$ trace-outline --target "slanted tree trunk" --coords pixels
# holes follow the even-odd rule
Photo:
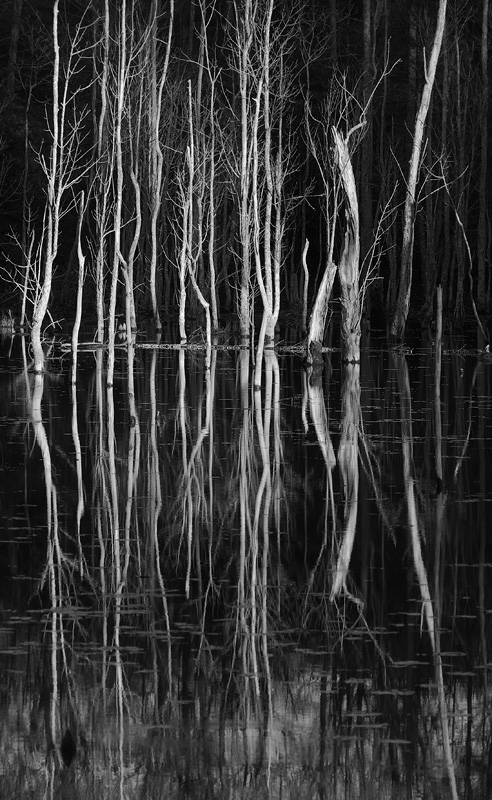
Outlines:
[[[406,194],[404,213],[404,224],[401,259],[401,270],[396,305],[390,328],[390,338],[401,342],[404,334],[409,311],[412,282],[412,268],[414,237],[416,205],[416,188],[420,167],[420,159],[422,147],[424,130],[434,83],[437,64],[441,48],[444,31],[447,5],[447,0],[440,0],[439,4],[435,35],[420,104],[416,117]]]
[[[360,362],[360,327],[361,317],[359,283],[360,242],[359,231],[359,219],[358,204],[355,180],[347,144],[348,138],[344,139],[337,130],[333,128],[333,136],[335,144],[334,154],[336,167],[339,172],[345,195],[346,211],[346,226],[344,246],[339,267],[339,276],[341,288],[342,326],[342,357],[345,362]]]
[[[342,320],[342,344],[344,361],[358,362],[360,357],[360,316],[359,271],[360,249],[358,203],[354,175],[346,141],[334,127],[332,133],[334,141],[334,166],[339,175],[345,198],[346,212],[346,227],[344,245],[338,270],[341,286]],[[319,361],[324,334],[329,303],[337,266],[332,260],[330,247],[326,268],[318,290],[311,315],[307,340],[307,358],[312,362]]]
[[[360,365],[345,365],[344,372],[344,381],[342,389],[341,426],[341,433],[338,454],[338,461],[344,498],[344,510],[343,535],[339,547],[330,596],[332,602],[342,591],[359,606],[362,602],[351,595],[347,587],[347,580],[356,531],[359,502],[359,453],[358,434],[360,422],[361,404]]]
[[[330,258],[326,265],[324,273],[316,295],[310,320],[307,341],[307,359],[311,362],[315,362],[321,360],[321,351],[329,305],[334,279],[336,274],[337,266]]]

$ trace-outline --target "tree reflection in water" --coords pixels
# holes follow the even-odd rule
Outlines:
[[[71,394],[65,391],[68,371],[35,376],[21,370],[3,375],[1,387],[3,556],[2,560],[3,796],[35,797],[69,791],[71,797],[365,797],[452,796],[454,779],[458,797],[483,797],[490,788],[488,701],[488,639],[492,606],[487,571],[492,560],[487,535],[487,478],[491,459],[489,366],[451,353],[442,358],[441,417],[434,414],[434,359],[427,349],[409,355],[363,351],[362,365],[341,365],[336,353],[322,377],[301,371],[295,357],[273,351],[134,349],[131,342],[116,359],[113,386],[107,386],[103,351],[81,358]],[[435,447],[442,453],[443,492],[436,491]]]

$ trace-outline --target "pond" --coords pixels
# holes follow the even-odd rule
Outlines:
[[[1,342],[0,405],[0,610],[1,718],[0,797],[5,798],[315,798],[484,798],[492,791],[492,733],[489,683],[492,643],[492,365],[447,342],[439,359],[431,345],[391,351],[383,341],[365,341],[360,365],[343,365],[338,351],[326,353],[322,374],[307,373],[298,354],[280,347],[264,354],[260,386],[253,385],[255,352],[245,348],[190,349],[145,347],[117,349],[114,386],[107,388],[104,350],[79,351],[76,381],[72,380],[70,352],[54,345],[44,377],[31,374],[26,340],[19,336]]]

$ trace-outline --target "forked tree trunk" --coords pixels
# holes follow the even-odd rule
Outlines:
[[[434,83],[437,64],[441,48],[445,25],[447,0],[440,0],[435,34],[420,105],[416,116],[412,150],[407,185],[404,213],[404,224],[401,259],[401,270],[396,305],[390,328],[390,337],[399,342],[403,337],[409,310],[412,281],[412,268],[414,237],[416,205],[416,188],[420,167],[420,160],[424,130]]]
[[[334,572],[330,600],[334,600],[338,594],[344,592],[359,605],[360,601],[351,595],[347,588],[347,580],[356,531],[359,503],[359,451],[358,436],[361,407],[360,364],[356,365],[346,365],[344,369],[344,381],[342,389],[341,430],[340,442],[338,452],[338,461],[344,498],[344,511],[343,534],[339,547],[336,565]]]
[[[354,175],[348,149],[347,140],[334,128],[332,132],[335,144],[334,153],[336,167],[339,173],[345,195],[346,213],[346,226],[344,246],[339,267],[339,276],[341,288],[341,314],[342,356],[344,361],[354,363],[360,361],[360,329],[361,317],[359,283],[360,240],[359,233],[359,218],[357,194]]]
[[[342,319],[342,344],[344,361],[358,362],[360,357],[360,309],[359,286],[359,266],[360,254],[358,205],[354,175],[348,150],[347,142],[334,127],[333,130],[335,167],[339,175],[345,196],[346,214],[346,226],[344,246],[340,261],[339,272],[341,287]],[[330,298],[337,267],[333,260],[329,259],[315,299],[310,321],[307,342],[307,359],[312,362],[320,360],[321,350]]]
[[[48,178],[47,195],[47,222],[45,227],[44,270],[43,278],[39,277],[41,288],[39,295],[35,303],[32,318],[31,341],[34,363],[34,372],[41,373],[44,369],[44,355],[41,339],[42,327],[48,307],[52,284],[53,268],[58,242],[58,229],[60,214],[60,206],[62,189],[60,185],[60,170],[63,165],[59,164],[60,154],[60,142],[63,138],[63,134],[60,130],[61,124],[60,117],[59,94],[60,54],[58,35],[58,23],[59,1],[55,0],[53,8],[53,46],[54,50],[52,120],[52,139]]]

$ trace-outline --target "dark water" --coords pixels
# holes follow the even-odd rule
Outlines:
[[[448,798],[455,787],[459,798],[486,798],[492,790],[492,736],[489,683],[492,645],[492,489],[491,366],[472,355],[445,348],[436,401],[436,358],[431,348],[398,354],[376,344],[364,350],[360,367],[341,365],[339,353],[328,354],[322,377],[307,376],[297,355],[280,352],[264,356],[261,390],[253,390],[254,355],[246,350],[213,350],[209,366],[202,350],[136,349],[134,364],[118,351],[114,387],[107,391],[104,352],[80,354],[76,385],[70,385],[70,356],[54,349],[44,379],[25,371],[22,339],[2,341],[0,385],[0,677],[1,683],[0,798]]]

